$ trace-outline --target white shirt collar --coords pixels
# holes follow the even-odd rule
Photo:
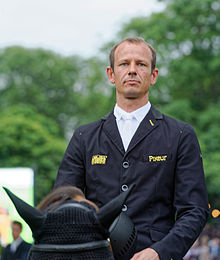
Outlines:
[[[127,116],[131,116],[135,118],[139,123],[142,121],[149,111],[151,107],[151,105],[149,101],[148,102],[148,103],[140,108],[130,113],[127,112],[122,109],[116,104],[114,108],[114,114],[116,118],[117,122],[118,121],[121,119],[122,115],[126,117]]]

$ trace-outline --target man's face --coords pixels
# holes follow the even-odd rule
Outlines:
[[[12,224],[12,235],[14,240],[15,240],[20,236],[21,230],[20,226],[16,224]]]
[[[126,42],[124,42],[118,46],[115,52],[114,71],[109,67],[107,68],[107,72],[110,82],[116,86],[117,101],[123,99],[141,99],[144,97],[148,99],[148,94],[150,86],[154,84],[157,79],[158,71],[156,68],[151,74],[151,67],[152,55],[150,50],[146,44],[142,43],[137,44]]]

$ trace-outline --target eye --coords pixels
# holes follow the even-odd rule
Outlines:
[[[125,62],[124,62],[119,65],[121,66],[127,66],[129,64]]]
[[[138,66],[142,67],[147,66],[143,63],[138,63]]]

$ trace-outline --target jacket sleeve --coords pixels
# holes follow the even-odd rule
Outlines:
[[[175,174],[175,184],[173,205],[176,211],[176,220],[174,226],[166,236],[161,240],[150,246],[157,251],[160,257],[160,260],[180,260],[186,254],[188,250],[200,234],[207,220],[209,214],[208,201],[201,153],[198,141],[195,133],[191,126],[187,125],[180,131],[181,135],[179,141]]]
[[[55,188],[66,185],[72,185],[76,186],[82,190],[83,192],[85,185],[85,169],[84,164],[83,155],[82,134],[79,127],[77,128],[74,133],[66,150],[63,158],[60,165],[56,179],[54,187]]]

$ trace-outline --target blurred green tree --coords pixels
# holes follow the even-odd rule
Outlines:
[[[110,105],[115,99],[109,99],[113,92],[111,87],[106,85],[104,69],[104,63],[99,59],[95,57],[84,60],[80,57],[75,56],[71,57],[63,57],[50,51],[39,49],[26,49],[22,47],[12,47],[1,50],[0,55],[0,109],[2,117],[0,128],[1,145],[0,160],[1,167],[7,167],[26,166],[34,168],[36,172],[35,184],[37,198],[36,196],[37,203],[52,187],[57,173],[58,167],[63,156],[67,143],[64,143],[64,139],[69,139],[73,132],[75,127],[82,124],[90,122],[97,119],[106,114],[109,110]]]
[[[59,130],[55,122],[41,115],[37,114],[34,110],[29,107],[23,106],[16,106],[2,112],[0,124],[0,163],[1,167],[29,167],[34,169],[35,173],[36,201],[37,203],[52,189],[59,165],[65,150],[66,146],[65,142],[59,138],[58,134]]]
[[[80,124],[84,124],[89,122],[94,121],[105,115],[105,114],[110,112],[114,105],[116,101],[115,96],[115,92],[114,87],[109,84],[108,83],[106,71],[106,66],[105,62],[100,59],[96,57],[93,57],[83,61],[82,68],[85,68],[81,72],[80,78],[78,83],[81,85],[81,92],[79,104],[80,118],[78,118]]]
[[[216,104],[211,104],[199,117],[197,128],[198,130],[201,143],[201,148],[203,152],[204,162],[204,166],[206,174],[207,181],[207,185],[209,196],[211,206],[216,207],[220,210],[220,173],[219,175],[220,169],[220,133],[219,129],[220,125],[220,101]]]
[[[55,121],[59,127],[59,133],[61,137],[69,138],[69,135],[73,130],[78,125],[92,121],[107,113],[109,106],[113,102],[109,98],[112,94],[112,88],[106,85],[104,64],[100,59],[96,57],[85,59],[78,56],[64,57],[50,51],[39,49],[28,49],[21,47],[11,47],[1,50],[0,55],[0,110],[7,108],[15,104],[28,104],[35,108],[37,112]]]

